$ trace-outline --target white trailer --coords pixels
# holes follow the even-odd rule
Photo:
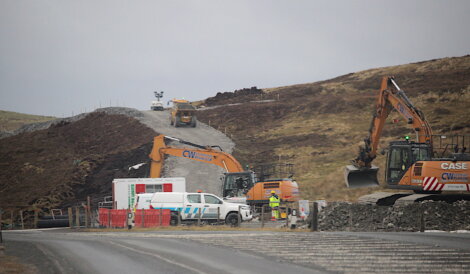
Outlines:
[[[135,204],[136,195],[143,193],[168,192],[186,192],[186,183],[185,178],[179,177],[177,178],[133,178],[113,179],[112,186],[113,208],[116,209],[124,209],[133,208]]]

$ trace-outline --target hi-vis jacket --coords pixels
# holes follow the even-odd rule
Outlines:
[[[275,207],[279,207],[280,201],[279,197],[276,195],[274,195],[269,198],[269,205],[271,208]]]

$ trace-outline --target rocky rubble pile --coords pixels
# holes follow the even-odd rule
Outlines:
[[[346,202],[334,202],[323,208],[319,214],[319,229],[323,231],[419,231],[424,221],[424,230],[442,230],[446,231],[463,230],[470,230],[470,201],[459,201],[452,204],[438,201],[425,201],[423,202],[400,206],[395,205],[390,207],[373,205],[348,203]]]

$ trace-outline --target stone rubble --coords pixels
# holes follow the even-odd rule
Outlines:
[[[424,201],[422,202],[401,206],[383,206],[360,204],[344,202],[332,202],[320,212],[318,221],[320,230],[325,231],[419,231],[422,227],[421,220],[424,219],[424,230],[441,230],[445,231],[466,230],[470,230],[470,201],[459,201],[451,204],[440,201]]]

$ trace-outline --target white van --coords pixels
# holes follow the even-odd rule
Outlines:
[[[136,195],[136,202],[134,208],[135,209],[150,209],[151,202],[152,196],[153,198],[154,193],[142,193]]]
[[[241,221],[249,221],[253,218],[250,208],[250,206],[226,202],[214,195],[209,193],[168,192],[158,192],[153,194],[151,201],[151,208],[158,209],[171,209],[172,213],[172,221],[173,225],[177,221],[178,211],[180,211],[181,221],[195,221],[199,219],[199,214],[201,214],[200,219],[207,222],[214,222],[218,220],[224,220],[227,224],[234,225],[238,225],[239,214]],[[219,211],[219,216],[216,215]]]

